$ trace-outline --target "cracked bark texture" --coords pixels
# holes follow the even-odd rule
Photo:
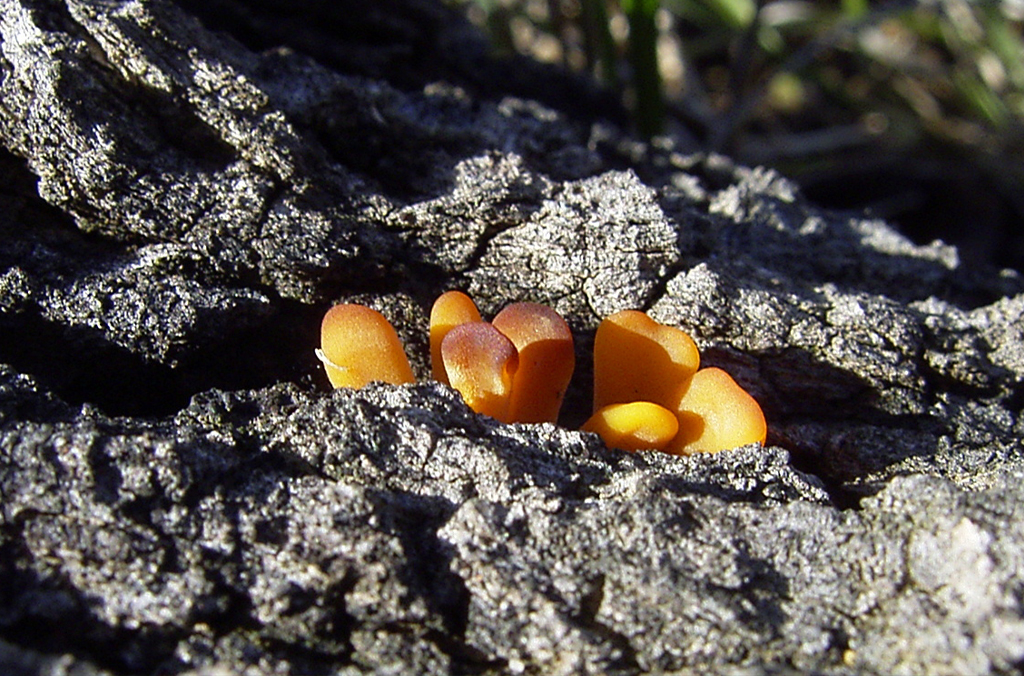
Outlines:
[[[1024,662],[1024,283],[1017,273],[966,269],[950,246],[915,246],[880,221],[815,209],[784,176],[692,152],[668,138],[650,146],[633,142],[616,127],[619,112],[586,83],[526,62],[494,59],[468,25],[432,1],[346,2],[0,0],[0,671],[11,674],[466,673],[789,673],[1016,674]],[[771,428],[767,445],[690,458],[613,452],[574,428],[589,414],[590,347],[601,316],[635,307],[695,335],[707,363],[727,369],[762,402]],[[474,414],[447,388],[427,382],[426,316],[434,296],[451,287],[469,290],[487,316],[517,299],[548,303],[564,315],[576,334],[579,366],[560,425],[503,425]],[[339,300],[370,303],[394,322],[424,383],[330,392],[313,356],[322,312]]]

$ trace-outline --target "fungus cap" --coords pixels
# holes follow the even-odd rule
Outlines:
[[[537,423],[557,421],[561,406],[575,367],[575,355],[572,334],[565,320],[554,309],[541,304],[521,302],[508,305],[494,317],[492,324],[514,344],[518,352],[519,362],[513,380],[509,416],[515,422]]]
[[[382,381],[394,384],[412,383],[415,379],[406,354],[394,328],[382,314],[368,307],[356,304],[341,304],[331,308],[323,319],[321,329],[321,350],[317,350],[317,355],[324,364],[330,383],[336,388],[345,387],[360,388],[373,381]]]
[[[509,409],[512,391],[513,377],[518,365],[518,354],[512,342],[492,325],[484,322],[473,322],[456,326],[447,333],[441,344],[442,359],[452,387],[460,392],[469,407],[478,413],[488,415],[502,422],[510,422]]]
[[[599,410],[583,425],[582,430],[596,433],[601,436],[607,446],[627,451],[650,450],[664,450],[677,434],[679,427],[678,419],[675,413],[655,403],[643,401],[607,405]]]
[[[691,379],[679,403],[679,433],[664,450],[670,453],[687,455],[702,452],[711,453],[734,448],[755,442],[765,443],[767,427],[762,410],[756,401],[725,371],[713,367],[699,370]]]
[[[601,322],[595,335],[594,352],[594,411],[611,404],[644,401],[654,402],[670,410],[677,410],[682,389],[699,367],[699,352],[692,338],[680,329],[660,324],[641,311],[627,310],[610,315]]]
[[[430,316],[429,338],[431,353],[431,363],[432,375],[434,379],[450,386],[450,381],[444,366],[441,351],[441,345],[444,338],[452,328],[461,324],[482,321],[481,316],[475,304],[467,294],[456,290],[450,290],[439,296],[433,304]]]

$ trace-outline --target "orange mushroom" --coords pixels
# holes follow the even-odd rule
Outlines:
[[[715,452],[766,440],[766,423],[762,410],[755,400],[726,373],[718,368],[699,369],[699,351],[690,336],[681,330],[659,324],[640,311],[623,311],[610,316],[600,324],[595,337],[594,358],[594,403],[596,414],[586,425],[601,434],[609,445],[624,448],[632,441],[616,445],[615,434],[626,434],[632,425],[641,430],[646,426],[663,430],[664,412],[644,405],[652,401],[676,417],[678,429],[674,437],[660,445],[641,445],[637,441],[637,448],[654,448],[676,454]],[[609,405],[636,402],[622,413]]]
[[[677,435],[665,449],[669,453],[687,455],[702,452],[711,453],[734,448],[756,442],[763,443],[766,438],[767,425],[762,410],[756,401],[724,371],[718,368],[704,368],[694,374],[680,400],[678,409],[679,431]]]
[[[370,308],[356,304],[342,304],[332,307],[326,314],[321,325],[321,349],[316,350],[317,356],[324,364],[328,378],[335,388],[347,387],[360,388],[372,381],[382,381],[394,384],[412,383],[414,378],[407,356],[394,328],[382,314]]]
[[[683,386],[699,368],[699,352],[692,338],[680,329],[659,324],[642,312],[634,310],[625,310],[607,317],[600,324],[595,335],[594,354],[594,411],[599,410],[610,404],[643,401],[653,402],[673,411],[677,410]]]
[[[699,354],[695,343],[684,331],[659,324],[639,311],[622,311],[603,320],[596,332],[594,350],[594,400],[596,412],[582,428],[600,435],[609,446],[631,451],[649,449],[684,455],[702,452],[715,452],[766,440],[767,425],[759,404],[725,372],[717,368],[699,369]],[[473,410],[505,422],[555,422],[575,365],[572,335],[565,321],[552,308],[532,303],[513,303],[500,312],[492,324],[483,322],[473,300],[459,291],[449,291],[436,300],[431,313],[432,366],[436,378],[458,390]],[[321,348],[316,351],[333,386],[359,388],[374,380],[398,384],[414,382],[411,367],[395,330],[382,314],[360,304],[342,304],[329,309],[321,326]]]
[[[552,308],[539,304],[522,302],[506,306],[493,320],[494,327],[512,341],[518,351],[519,363],[513,378],[509,417],[512,421],[529,423],[556,422],[563,400],[574,370],[575,358],[572,334],[564,319]]]
[[[429,341],[430,342],[432,375],[434,379],[450,386],[450,381],[444,366],[441,350],[442,341],[451,329],[461,324],[482,321],[481,316],[475,304],[470,297],[461,291],[450,290],[438,297],[433,305],[430,316]]]
[[[512,342],[492,325],[484,322],[474,322],[458,325],[451,329],[442,341],[441,350],[443,363],[452,387],[459,391],[470,408],[479,413],[488,415],[502,422],[511,422],[509,413],[513,384],[513,378],[518,366],[518,354]]]
[[[675,413],[657,404],[643,401],[634,402],[608,405],[596,412],[582,427],[583,431],[594,432],[601,436],[607,446],[627,451],[648,450],[664,450],[677,434],[680,425]]]

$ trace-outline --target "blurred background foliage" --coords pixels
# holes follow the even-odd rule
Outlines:
[[[680,151],[721,152],[743,163],[771,165],[797,180],[810,198],[831,207],[863,209],[893,221],[918,240],[940,238],[959,245],[965,262],[1024,268],[1024,0],[891,0],[883,3],[864,0],[450,0],[490,34],[495,51],[523,54],[591,75],[622,97],[637,134],[648,139],[670,133]]]

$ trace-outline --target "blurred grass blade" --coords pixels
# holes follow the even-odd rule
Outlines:
[[[954,73],[952,80],[962,100],[972,108],[977,116],[998,127],[1006,125],[1011,117],[1010,112],[1000,98],[981,78],[963,73]]]
[[[629,58],[632,69],[635,94],[635,105],[634,116],[638,133],[647,139],[663,131],[665,109],[662,88],[662,82],[658,65],[656,15],[660,4],[659,0],[622,0],[621,4],[629,25]]]
[[[717,15],[723,21],[734,28],[745,28],[753,21],[757,11],[757,5],[755,0],[701,0],[701,2]]]
[[[618,57],[614,38],[611,33],[609,16],[605,0],[582,0],[581,7],[581,13],[583,20],[583,28],[588,56],[588,61],[591,66],[596,66],[599,78],[609,87],[615,89],[619,88],[617,63]]]
[[[998,56],[1014,86],[1024,88],[1024,39],[1021,35],[1019,26],[1015,29],[1010,22],[998,12],[989,11],[985,19],[986,37],[987,41],[994,53]]]
[[[843,15],[848,19],[858,19],[864,17],[870,8],[868,0],[842,0],[841,4]]]

